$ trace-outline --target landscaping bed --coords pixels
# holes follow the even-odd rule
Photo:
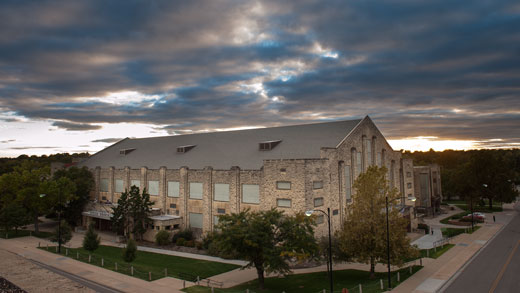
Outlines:
[[[26,230],[16,230],[18,231],[10,230],[7,234],[5,230],[0,230],[0,238],[7,239],[16,238],[20,237],[33,236],[41,238],[47,238],[49,237],[54,233],[41,231],[40,232],[36,233],[34,231]]]

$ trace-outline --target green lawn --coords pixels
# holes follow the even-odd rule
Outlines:
[[[134,276],[145,280],[149,280],[149,272],[151,272],[152,280],[160,279],[165,276],[165,269],[166,267],[168,276],[189,280],[198,276],[203,279],[241,267],[236,265],[181,257],[141,251],[137,251],[137,258],[131,263],[125,263],[122,257],[122,249],[117,247],[105,246],[100,246],[92,255],[91,264],[101,267],[101,261],[103,257],[104,268],[115,271],[115,262],[118,267],[118,272],[131,275],[131,266],[134,266]],[[88,262],[88,258],[89,252],[82,248],[76,249],[71,249],[68,249],[68,256],[75,259],[77,258],[77,253],[79,253],[79,260],[83,262]],[[56,253],[56,247],[49,247],[49,252]],[[62,246],[62,254],[66,254],[66,249]],[[47,250],[43,246],[41,249]]]
[[[476,212],[491,213],[495,212],[499,212],[503,211],[503,209],[501,205],[494,205],[492,206],[492,210],[489,209],[489,206],[485,205],[486,206],[473,205],[473,211]],[[466,213],[471,213],[470,210],[470,206],[466,204],[456,204],[455,206],[463,210],[465,210]]]
[[[30,235],[41,238],[46,238],[51,236],[53,234],[50,232],[45,232],[41,231],[37,233],[33,231],[25,230],[17,230],[19,231],[10,230],[7,234],[7,239],[22,237],[30,236]],[[6,239],[6,231],[4,230],[0,230],[0,238]]]
[[[476,225],[475,224],[473,232],[471,229],[471,225],[466,228],[441,228],[442,233],[444,237],[453,237],[466,232],[466,230],[468,234],[472,234],[472,233],[480,228],[481,227]]]
[[[420,250],[421,256],[422,258],[427,257],[431,258],[436,259],[450,249],[456,245],[453,244],[445,244],[444,246],[430,249],[424,249]]]
[[[289,275],[283,278],[273,277],[265,279],[265,290],[259,290],[257,280],[247,282],[231,288],[223,289],[214,288],[214,292],[243,292],[248,288],[251,292],[274,293],[287,292],[285,293],[298,292],[310,292],[314,293],[321,292],[326,288],[329,293],[329,279],[326,271],[314,273]],[[347,288],[349,293],[355,293],[359,292],[359,284],[362,284],[362,293],[379,292],[384,292],[380,288],[380,279],[383,279],[385,289],[387,286],[387,273],[376,273],[376,279],[370,279],[368,271],[352,270],[343,270],[341,271],[334,271],[333,277],[334,283],[334,292],[341,292],[342,288]],[[211,288],[199,286],[194,286],[184,289],[183,291],[192,293],[205,292],[211,292]],[[401,282],[410,276],[409,268],[399,269]],[[397,277],[397,272],[392,272],[392,287],[398,286]],[[412,275],[423,267],[414,265]]]

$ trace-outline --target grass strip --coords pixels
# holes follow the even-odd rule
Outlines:
[[[239,268],[240,266],[236,265],[182,257],[142,251],[137,251],[137,257],[133,262],[128,263],[123,260],[123,249],[118,247],[104,246],[100,246],[97,250],[91,253],[90,264],[99,266],[112,271],[116,271],[116,262],[117,264],[117,272],[132,276],[132,267],[134,272],[133,276],[145,280],[149,280],[149,273],[151,273],[152,281],[165,277],[165,269],[168,276],[192,281],[198,276],[203,279]],[[68,257],[84,262],[89,263],[89,252],[81,248],[68,248],[68,252]],[[48,248],[49,252],[56,253],[56,246]],[[67,248],[62,247],[61,255],[66,255]],[[40,249],[47,250],[45,246]]]
[[[247,288],[250,292],[275,293],[284,292],[288,293],[295,292],[323,292],[323,289],[329,290],[329,280],[327,272],[319,272],[304,274],[294,274],[283,277],[271,277],[265,279],[265,290],[258,290],[258,281],[255,280],[238,285],[234,287],[221,289],[215,287],[213,292],[244,292]],[[334,272],[333,276],[335,292],[341,292],[343,288],[347,288],[349,293],[359,292],[359,285],[361,284],[363,293],[381,292],[386,291],[387,286],[387,273],[376,273],[375,279],[370,279],[369,272],[358,270],[342,270]],[[413,266],[411,275],[409,268],[399,269],[400,281],[397,283],[397,271],[391,273],[392,281],[392,287],[395,287],[402,282],[421,269],[423,266]],[[193,286],[182,290],[189,293],[212,292],[211,288],[200,286]],[[381,290],[380,284],[380,280],[383,280],[385,290]]]

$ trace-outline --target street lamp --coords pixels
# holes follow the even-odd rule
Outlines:
[[[59,210],[57,211],[58,213],[58,253],[61,253],[61,192],[58,192]],[[46,196],[46,194],[39,194],[40,198],[42,198]]]
[[[388,274],[387,272],[388,278],[388,289],[391,289],[391,273],[390,254],[390,242],[389,235],[390,237],[389,230],[389,210],[388,206],[389,200],[388,202],[388,197],[386,194],[385,198],[386,206],[386,218],[387,238],[387,263]],[[409,198],[412,202],[416,201],[416,197],[411,197],[413,198]]]
[[[330,292],[333,293],[333,279],[332,258],[332,253],[331,232],[331,223],[330,212],[330,208],[328,207],[326,212],[323,211],[319,209],[309,210],[305,212],[305,216],[310,216],[316,211],[320,212],[326,215],[327,216],[328,224],[328,229],[329,249],[329,257],[327,269],[329,273],[330,288]]]

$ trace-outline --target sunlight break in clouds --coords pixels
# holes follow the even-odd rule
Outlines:
[[[417,137],[413,137],[401,139],[389,139],[388,141],[394,150],[402,150],[400,149],[415,151],[428,151],[429,149],[433,149],[436,151],[443,151],[448,149],[457,150],[466,150],[475,148],[478,142],[470,140],[443,140],[433,136],[421,136]]]

